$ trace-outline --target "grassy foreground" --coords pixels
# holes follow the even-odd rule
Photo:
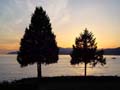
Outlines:
[[[114,76],[89,76],[85,77],[67,76],[64,76],[60,77],[43,77],[43,78],[38,80],[37,78],[27,78],[19,80],[17,80],[10,82],[4,82],[0,83],[0,90],[120,90],[120,77]]]

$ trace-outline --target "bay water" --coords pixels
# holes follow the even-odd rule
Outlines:
[[[0,82],[5,81],[9,81],[16,80],[24,78],[35,77],[37,77],[37,67],[36,63],[32,65],[28,65],[27,67],[21,68],[19,64],[16,59],[17,55],[0,55]],[[57,63],[46,65],[43,64],[42,67],[42,76],[45,77],[62,76],[83,76],[84,74],[84,64],[75,65],[71,65],[70,62],[71,57],[68,55],[59,55],[59,58],[58,63]],[[105,55],[107,64],[103,66],[102,66],[99,64],[95,65],[97,66],[93,68],[92,66],[88,65],[87,68],[87,75],[90,76],[120,76],[120,56],[114,55]]]

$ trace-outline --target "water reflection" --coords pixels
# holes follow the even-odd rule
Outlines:
[[[12,80],[24,78],[31,77],[37,77],[37,73],[36,64],[32,65],[28,65],[30,66],[24,68],[20,68],[20,66],[17,62],[16,59],[16,55],[0,55],[0,81],[7,80]],[[70,62],[70,56],[68,55],[61,55],[60,54],[58,63],[46,65],[42,65],[42,75],[45,76],[51,76],[49,77],[56,76],[67,76],[67,75],[71,76],[75,75],[73,76],[80,76],[84,75],[84,64],[74,65],[76,66],[71,66],[69,62]],[[114,75],[112,76],[116,75],[120,76],[120,56],[105,56],[107,59],[107,63],[103,68],[102,66],[98,64],[95,68],[91,68],[91,66],[90,65],[86,66],[88,67],[87,70],[87,75],[93,75],[100,76],[105,75],[103,76],[110,75]],[[116,57],[116,59],[112,59],[112,57]]]

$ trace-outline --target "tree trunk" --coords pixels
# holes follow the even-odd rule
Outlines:
[[[84,75],[86,78],[87,70],[87,63],[85,61],[85,70]]]
[[[41,62],[37,62],[37,68],[38,78],[40,79],[42,77],[41,68]]]

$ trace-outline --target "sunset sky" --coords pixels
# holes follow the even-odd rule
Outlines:
[[[107,48],[120,47],[120,0],[0,0],[0,49],[18,50],[19,48],[19,44],[20,40],[23,36],[26,27],[28,27],[30,23],[31,16],[34,11],[36,6],[42,6],[49,16],[52,24],[52,31],[55,33],[58,46],[61,47],[71,47],[74,43],[76,37],[78,37],[81,32],[86,28],[90,31],[92,31],[95,37],[98,44],[98,48]]]

